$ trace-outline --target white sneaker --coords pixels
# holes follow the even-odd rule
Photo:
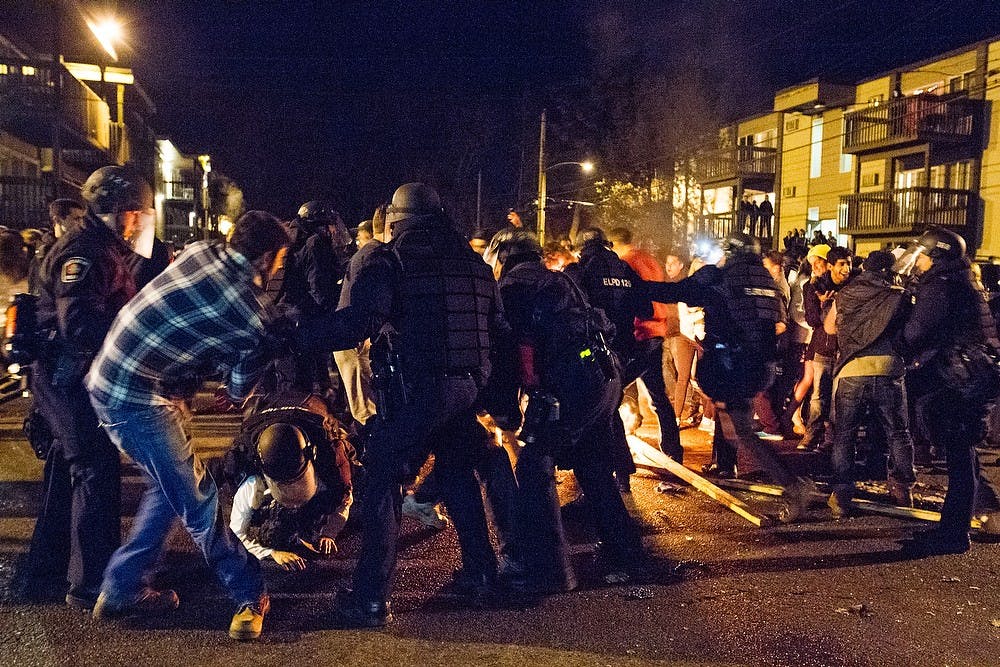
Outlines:
[[[715,420],[705,417],[703,417],[698,427],[699,430],[709,433],[714,433],[715,429]]]
[[[404,498],[402,504],[402,514],[418,521],[424,525],[439,530],[443,530],[448,526],[450,522],[448,518],[442,514],[437,504],[429,502],[425,503],[416,502],[414,494],[407,494]]]
[[[780,441],[784,438],[779,434],[775,434],[769,433],[765,431],[756,432],[757,437],[762,440],[771,441]]]

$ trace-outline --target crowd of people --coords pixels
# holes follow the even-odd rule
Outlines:
[[[740,232],[667,251],[662,260],[643,250],[628,228],[581,230],[572,243],[542,248],[532,233],[512,224],[489,239],[467,239],[449,220],[433,187],[405,183],[353,234],[329,202],[307,201],[290,223],[258,210],[240,216],[229,239],[193,242],[174,258],[147,235],[154,198],[147,182],[126,167],[104,167],[87,179],[79,201],[58,199],[51,207],[53,231],[28,254],[20,234],[0,235],[0,271],[7,289],[37,294],[32,337],[18,330],[21,354],[31,358],[32,446],[45,461],[42,508],[15,586],[27,598],[57,595],[101,620],[171,612],[180,604],[176,592],[150,587],[147,577],[178,517],[237,607],[228,632],[235,639],[259,638],[270,605],[263,562],[292,571],[336,553],[341,531],[354,522],[362,540],[352,587],[337,595],[332,622],[338,627],[379,627],[388,624],[402,512],[434,525],[454,524],[463,560],[451,588],[474,604],[522,606],[577,586],[562,523],[554,469],[573,470],[600,540],[595,572],[616,583],[649,575],[639,531],[623,500],[635,470],[619,405],[637,398],[640,379],[659,424],[662,453],[682,463],[681,428],[714,426],[713,459],[703,472],[717,478],[765,478],[784,487],[784,521],[800,519],[817,493],[814,482],[790,466],[769,441],[800,439],[799,448],[830,457],[834,478],[828,502],[835,519],[852,514],[858,457],[869,461],[869,472],[886,477],[893,502],[912,507],[915,440],[946,454],[950,482],[940,524],[903,545],[913,556],[967,551],[979,475],[976,447],[986,435],[987,416],[1000,390],[996,360],[1000,347],[990,310],[958,234],[934,227],[898,253],[874,252],[858,263],[848,249],[824,242],[762,252],[757,235]],[[245,411],[244,425],[230,452],[208,472],[185,433],[191,398],[209,380],[221,381],[218,401]],[[120,539],[120,452],[142,469],[147,485],[127,539]],[[233,493],[229,523],[219,517],[219,482]],[[978,501],[989,511],[1000,509],[985,485]],[[500,546],[491,543],[484,496]]]

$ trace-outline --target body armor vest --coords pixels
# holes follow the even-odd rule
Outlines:
[[[759,262],[744,260],[738,256],[728,262],[723,270],[723,285],[729,290],[726,294],[728,312],[743,341],[762,354],[767,359],[774,358],[776,343],[775,323],[780,320],[780,309],[778,291],[770,275]]]
[[[397,306],[390,322],[399,335],[393,348],[398,352],[407,375],[413,377],[412,372],[439,375],[469,373],[482,382],[489,375],[490,321],[495,311],[496,290],[491,270],[460,235],[441,223],[416,221],[411,227],[404,221],[396,225],[393,241],[385,246],[398,260],[400,276],[397,286]]]

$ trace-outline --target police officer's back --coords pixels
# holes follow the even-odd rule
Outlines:
[[[622,388],[618,369],[605,345],[603,336],[608,324],[601,310],[591,307],[582,291],[564,274],[544,268],[541,250],[531,234],[520,230],[503,230],[494,237],[484,257],[494,265],[504,309],[519,353],[505,363],[515,368],[497,369],[498,376],[514,375],[521,391],[529,397],[521,435],[527,441],[516,466],[520,497],[515,532],[518,536],[515,554],[522,571],[511,572],[510,584],[538,592],[552,592],[575,587],[575,578],[568,559],[555,486],[553,464],[573,469],[593,512],[609,567],[620,573],[634,573],[642,559],[639,537],[613,481],[610,451],[615,439],[613,431]]]
[[[647,319],[653,316],[652,305],[639,289],[640,279],[633,269],[610,249],[610,243],[602,230],[597,227],[580,231],[577,242],[581,247],[579,262],[566,268],[566,272],[579,284],[592,306],[602,309],[615,326],[615,335],[609,342],[625,364],[631,355],[635,344],[634,331],[635,319]]]
[[[480,492],[466,449],[481,430],[475,420],[475,404],[480,387],[489,375],[491,346],[499,315],[494,282],[488,267],[444,216],[436,191],[424,184],[412,183],[398,188],[386,213],[393,240],[372,252],[358,271],[344,306],[334,313],[300,323],[296,341],[308,349],[338,350],[353,347],[366,338],[372,338],[372,367],[375,372],[378,418],[366,446],[365,465],[368,472],[361,553],[354,577],[354,591],[345,592],[338,600],[339,625],[353,627],[383,625],[391,618],[388,601],[394,569],[402,482],[414,476],[432,450],[444,497],[460,537],[464,573],[473,580],[487,580],[495,576],[496,559],[490,544]]]
[[[120,478],[118,454],[98,424],[82,381],[117,312],[136,292],[128,261],[133,253],[121,236],[126,224],[153,206],[152,191],[142,178],[124,167],[103,167],[89,177],[81,193],[89,205],[84,221],[60,236],[41,264],[37,320],[44,339],[33,367],[32,388],[37,406],[56,439],[47,456],[45,470],[45,497],[21,580],[45,585],[67,576],[71,587],[65,601],[73,607],[89,608],[94,604],[109,557],[120,542],[119,515]]]

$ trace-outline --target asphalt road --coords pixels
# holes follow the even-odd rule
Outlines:
[[[336,588],[347,585],[358,547],[357,535],[343,537],[337,559],[312,563],[304,574],[267,570],[273,605],[262,640],[254,645],[231,642],[225,632],[232,609],[184,532],[174,530],[156,584],[177,589],[183,603],[169,618],[106,626],[60,605],[20,605],[0,601],[0,656],[6,665],[474,665],[881,665],[1000,665],[1000,546],[976,544],[968,555],[902,561],[895,543],[920,522],[871,515],[834,523],[823,505],[801,524],[758,529],[690,487],[669,495],[655,492],[655,476],[635,476],[629,503],[642,523],[645,544],[652,557],[650,583],[610,586],[596,578],[591,563],[593,537],[585,528],[587,508],[576,502],[563,507],[581,585],[577,592],[550,597],[539,608],[522,611],[470,610],[438,592],[459,564],[454,530],[437,533],[405,519],[394,603],[397,621],[381,633],[331,630],[326,620]],[[35,516],[41,468],[16,430],[17,403],[0,408],[0,594],[5,594],[16,556],[25,549]],[[237,425],[232,417],[200,417],[193,430],[198,449],[211,457],[225,448]],[[689,429],[682,434],[691,467],[707,458],[708,435]],[[124,486],[127,514],[134,512],[142,481],[129,471]],[[572,475],[561,475],[560,493],[567,503],[577,495]],[[760,511],[778,509],[766,496],[740,495]]]

